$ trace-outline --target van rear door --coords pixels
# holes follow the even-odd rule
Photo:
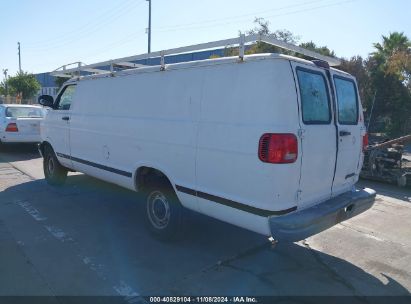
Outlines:
[[[362,138],[364,130],[363,131],[362,115],[360,112],[361,107],[356,84],[354,79],[345,75],[337,74],[331,70],[331,76],[334,88],[336,103],[336,123],[338,130],[337,134],[338,138],[338,149],[336,169],[332,190],[333,197],[349,190],[355,183],[358,179],[359,173],[361,169]]]
[[[299,107],[300,117],[300,128],[299,133],[301,156],[301,168],[299,188],[296,194],[296,199],[299,210],[331,198],[331,193],[336,161],[336,152],[337,146],[336,139],[336,127],[334,122],[332,101],[330,89],[325,71],[314,66],[301,64],[296,62],[291,62],[295,76]]]

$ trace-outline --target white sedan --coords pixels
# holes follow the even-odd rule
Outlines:
[[[45,117],[45,109],[39,106],[14,104],[0,104],[0,143],[34,143],[41,142],[40,131],[40,121]]]

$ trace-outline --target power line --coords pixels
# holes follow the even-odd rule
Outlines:
[[[318,0],[314,1],[310,1],[302,3],[291,5],[281,7],[263,11],[268,12],[279,11],[288,9],[293,8],[304,7],[303,9],[295,10],[278,14],[267,16],[262,16],[265,18],[269,18],[289,15],[312,11],[320,9],[327,7],[335,6],[357,1],[359,0],[350,0],[327,3],[323,3],[322,5],[312,6],[310,5],[321,2],[324,2],[324,0]],[[254,13],[248,13],[243,15],[230,17],[231,18],[221,19],[217,19],[195,23],[190,23],[194,25],[198,24],[198,26],[185,27],[180,29],[175,27],[180,27],[188,25],[184,25],[174,26],[174,28],[169,28],[163,27],[157,29],[164,29],[157,31],[161,32],[176,31],[183,30],[198,29],[216,27],[223,25],[229,24],[234,22],[227,22],[227,20],[237,19],[241,18],[236,22],[242,22],[242,20],[245,20],[244,16],[251,16],[256,14]],[[130,41],[131,37],[136,37],[142,34],[136,32],[121,39],[99,48],[100,52],[94,53],[88,57],[82,57],[85,58],[89,58],[100,54],[105,53],[113,49],[112,45],[116,49],[121,46],[134,42]],[[212,22],[215,24],[206,25],[202,26],[200,24],[209,23]],[[136,7],[142,3],[148,0],[142,0]],[[117,11],[117,15],[118,13],[121,11]],[[216,23],[219,20],[221,22]],[[223,22],[220,20],[225,20]]]
[[[306,8],[303,10],[299,10],[270,16],[270,17],[277,16],[281,16],[294,14],[305,11],[310,11],[319,9],[331,6],[340,5],[346,3],[353,2],[359,0],[345,0],[347,1],[342,1],[334,3],[329,3],[324,5],[313,7]],[[121,42],[116,42],[109,44],[112,45],[116,45],[116,48],[125,44],[129,43],[128,38],[125,43],[119,44]],[[308,3],[313,4],[311,3],[321,2],[325,0],[319,0],[321,1],[316,0],[318,1],[305,2],[304,5],[307,5]],[[291,5],[293,6],[282,7],[277,9],[280,10],[291,7],[296,7],[296,5]],[[99,56],[99,54],[107,52],[109,50],[105,50],[105,51],[97,53]],[[149,47],[148,52],[150,52],[150,46]],[[149,20],[149,27],[151,25]],[[214,26],[220,26],[220,24],[216,25]],[[249,15],[253,15],[251,14],[246,14]],[[147,0],[145,1],[149,1],[151,0]],[[298,5],[301,6],[302,4]],[[223,23],[226,24],[228,23]]]
[[[136,4],[135,0],[130,0],[125,2],[120,6],[115,9],[106,13],[110,13],[107,17],[103,18],[100,17],[107,15],[105,14],[94,20],[100,20],[97,22],[89,22],[86,24],[93,24],[88,27],[83,26],[77,29],[63,34],[53,39],[49,39],[42,42],[37,42],[33,44],[28,48],[32,51],[37,51],[53,49],[60,48],[69,44],[91,36],[91,34],[106,28],[106,27],[110,22],[123,17],[125,12],[130,12],[132,8],[134,9],[145,2],[142,0]]]
[[[82,29],[82,32],[72,31],[48,41],[48,42],[38,46],[30,48],[26,46],[26,48],[32,52],[41,52],[45,50],[50,51],[48,50],[58,49],[83,39],[88,38],[95,32],[101,30],[100,25],[111,19],[117,19],[122,16],[122,14],[125,10],[129,11],[130,8],[135,4],[134,0],[124,2],[121,7],[120,5],[115,11],[111,10],[105,13],[111,13],[110,18],[96,23],[91,27],[87,28],[86,30]],[[166,32],[184,30],[191,30],[216,27],[232,23],[232,21],[228,22],[226,20],[240,19],[235,22],[241,22],[244,20],[250,20],[242,18],[245,16],[251,16],[259,13],[257,12],[221,19],[216,19],[205,21],[176,25],[169,27],[162,27],[156,28],[156,31],[161,32]],[[350,0],[341,2],[328,4],[314,7],[315,8],[308,7],[301,10],[269,16],[267,17],[274,17],[295,14],[304,11],[309,11],[325,7],[332,6],[354,1],[357,0]],[[271,9],[265,10],[264,12],[280,11],[283,10],[297,7],[301,7],[320,2],[325,0],[315,0]],[[69,39],[63,39],[64,36],[67,36],[74,33],[76,36]],[[149,26],[149,40],[151,46],[151,26]],[[150,0],[141,0],[136,7],[144,2]],[[199,26],[202,24],[206,24],[208,23],[215,23],[209,25]],[[103,15],[99,17],[105,16]]]
[[[84,31],[84,28],[81,28],[80,33],[76,30],[61,35],[53,39],[49,39],[45,42],[37,42],[40,46],[28,48],[26,43],[26,48],[34,52],[38,51],[39,52],[50,48],[54,49],[63,47],[75,41],[88,37],[93,33],[102,29],[98,26],[103,23],[107,23],[107,18],[101,22],[95,23],[92,27],[88,28]],[[208,28],[215,27],[222,25],[228,24],[227,20],[231,20],[241,18],[245,16],[250,16],[260,13],[258,12],[257,12],[221,19],[215,19],[199,22],[189,23],[167,27],[162,27],[156,28],[157,31],[162,32]],[[112,18],[116,19],[120,17],[122,12],[130,8],[131,7],[126,5],[135,3],[134,0],[123,2],[116,10],[109,10],[99,17],[102,17],[109,12]],[[306,6],[307,5],[324,1],[325,0],[317,0],[280,7],[259,12],[267,12],[284,10],[289,8]],[[300,10],[295,12],[273,15],[276,16],[281,16],[294,14],[302,11]],[[341,4],[340,2],[335,4],[330,4],[315,7],[314,9]],[[63,39],[67,36],[74,33],[76,36],[69,39]],[[211,25],[201,26],[194,26],[208,23],[215,23]],[[313,10],[313,8],[308,8],[303,11],[308,11]],[[145,0],[141,0],[139,4],[143,3]],[[351,1],[342,2],[342,3],[351,2]],[[241,19],[240,21],[246,19]],[[86,23],[90,24],[91,22]],[[224,22],[220,21],[224,20]],[[151,26],[150,31],[151,33]]]
[[[58,43],[62,40],[65,40],[66,38],[70,39],[74,37],[79,33],[84,32],[84,29],[94,28],[95,26],[105,22],[109,19],[111,19],[113,15],[115,16],[120,11],[124,11],[122,10],[127,9],[136,2],[133,0],[127,0],[122,3],[114,8],[111,8],[107,10],[102,14],[96,17],[97,18],[90,19],[85,23],[78,27],[62,33],[55,37],[36,41],[27,45],[31,47],[41,46],[52,43],[50,44]]]
[[[209,25],[200,26],[193,26],[177,28],[178,27],[172,28],[156,29],[157,32],[166,32],[186,30],[204,29],[209,28],[217,27],[229,24],[238,23],[251,20],[248,18],[242,18],[234,22],[232,21],[227,22],[227,19],[220,19],[225,21],[223,21]],[[264,18],[269,18],[278,17],[296,14],[298,13],[311,11],[320,9],[328,7],[340,5],[352,2],[359,1],[357,0],[350,0],[346,1],[343,1],[312,7],[305,8],[300,10],[278,14],[266,16],[260,16]],[[232,17],[232,19],[234,18],[236,17]]]
[[[135,43],[132,39],[145,34],[140,32],[135,32],[130,35],[125,36],[121,39],[117,40],[105,45],[100,46],[97,50],[91,52],[86,54],[83,56],[77,56],[77,59],[82,57],[81,62],[90,61],[87,59],[92,59],[94,60],[96,56],[103,54],[128,44]],[[60,58],[52,63],[49,63],[49,65],[61,65],[62,61]],[[33,66],[34,69],[44,68],[44,63]]]
[[[135,42],[130,39],[140,36],[144,35],[145,34],[139,32],[135,32],[135,33],[126,36],[119,40],[110,43],[101,47],[99,47],[99,51],[95,51],[91,53],[85,55],[83,58],[88,59],[107,52],[120,47],[126,45],[130,43],[134,43]]]
[[[279,16],[284,16],[301,13],[302,12],[312,11],[328,7],[337,6],[353,2],[356,2],[360,0],[345,0],[347,1],[342,1],[319,6],[306,9],[302,10],[299,10],[282,14],[281,14],[266,16],[266,18],[278,17]]]
[[[284,6],[270,9],[262,10],[251,13],[250,13],[234,16],[223,18],[212,19],[189,23],[173,25],[161,27],[156,27],[155,29],[157,30],[168,29],[184,27],[195,25],[203,24],[212,23],[230,20],[237,19],[245,17],[255,16],[261,14],[273,11],[278,11],[285,10],[291,8],[304,6],[315,3],[326,1],[327,0],[314,0],[296,4]]]

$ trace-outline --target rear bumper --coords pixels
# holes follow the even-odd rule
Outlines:
[[[339,223],[357,215],[367,210],[374,204],[376,193],[373,189],[365,188],[364,189],[347,192],[336,197],[314,206],[282,216],[274,216],[269,218],[269,223],[272,236],[275,240],[282,241],[290,241],[292,242],[301,240],[325,230]]]

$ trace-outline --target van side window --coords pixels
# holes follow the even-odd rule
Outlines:
[[[329,124],[331,121],[330,105],[328,89],[326,83],[325,77],[322,73],[299,68],[298,67],[297,73],[301,98],[302,115],[302,119],[305,124]]]
[[[345,125],[356,125],[358,122],[358,101],[356,88],[354,83],[352,80],[339,77],[335,76],[334,79],[338,108],[338,120],[340,124]]]
[[[58,97],[56,101],[58,110],[69,110],[71,105],[72,100],[75,92],[76,86],[77,85],[68,85]]]

